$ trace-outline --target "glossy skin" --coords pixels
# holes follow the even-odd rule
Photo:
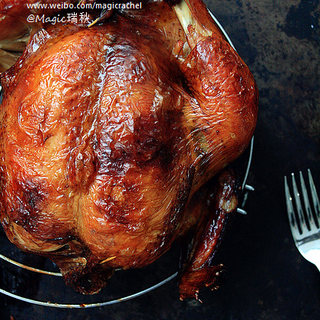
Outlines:
[[[103,25],[86,28],[68,25],[42,30],[33,37],[21,59],[1,77],[4,94],[0,117],[1,221],[9,239],[23,250],[47,255],[58,264],[65,276],[66,281],[84,293],[95,293],[102,287],[114,268],[142,267],[154,261],[169,248],[172,242],[196,223],[198,217],[206,215],[204,211],[185,209],[198,188],[240,155],[249,142],[256,124],[257,98],[254,80],[244,63],[220,36],[200,38],[192,45],[191,35],[187,35],[191,53],[182,52],[179,59],[173,55],[175,44],[187,41],[182,31],[164,32],[174,18],[168,5],[168,19],[159,18],[150,24],[144,19],[116,16]],[[199,227],[209,238],[213,237],[200,222]],[[196,287],[181,298],[195,295]],[[191,266],[184,275],[194,271]]]

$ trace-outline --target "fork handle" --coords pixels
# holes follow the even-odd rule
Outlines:
[[[320,273],[320,261],[313,264],[317,267],[317,268]]]
[[[308,260],[310,262],[314,264],[317,268],[320,273],[320,249],[312,249],[307,252],[308,253],[303,254],[304,258]]]

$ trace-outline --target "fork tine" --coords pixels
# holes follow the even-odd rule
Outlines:
[[[303,198],[304,206],[306,211],[307,219],[307,223],[309,224],[310,228],[310,230],[313,230],[317,228],[317,227],[314,220],[312,216],[312,210],[310,204],[306,186],[305,183],[302,172],[300,171],[299,171],[301,187]]]
[[[311,174],[311,170],[309,168],[308,170],[309,183],[310,185],[311,193],[313,204],[318,225],[320,225],[320,204],[315,185]]]
[[[287,178],[285,175],[284,180],[285,194],[287,209],[288,216],[289,220],[289,224],[291,229],[291,232],[295,241],[299,235],[298,225],[297,224],[296,220],[292,203],[292,198],[290,194],[289,188],[288,185]]]
[[[300,224],[301,232],[303,233],[307,231],[307,228],[305,220],[301,203],[299,191],[298,191],[295,178],[294,173],[292,173],[292,180],[294,197],[297,210],[298,218],[298,223]]]

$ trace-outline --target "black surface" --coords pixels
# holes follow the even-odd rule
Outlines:
[[[293,243],[287,220],[283,190],[283,176],[300,169],[311,168],[316,183],[320,192],[320,105],[319,101],[320,57],[319,1],[296,0],[276,1],[266,0],[254,1],[231,0],[227,1],[210,1],[206,3],[225,28],[243,59],[247,62],[257,81],[260,92],[260,110],[255,142],[254,158],[249,181],[257,190],[250,195],[246,208],[249,215],[236,217],[226,237],[218,257],[226,266],[220,290],[213,292],[204,290],[201,295],[204,304],[192,301],[179,302],[177,285],[174,281],[143,297],[117,305],[92,310],[57,310],[20,303],[10,298],[0,296],[1,319],[9,319],[11,314],[16,320],[33,319],[153,319],[224,319],[237,320],[320,319],[320,275],[316,268],[300,256]],[[148,280],[151,284],[167,272],[166,268],[173,270],[177,261],[170,257],[164,259],[162,264],[147,270],[134,272],[130,281],[120,276],[113,287],[127,292],[131,286],[143,286],[142,282]],[[12,272],[18,293],[30,281],[27,294],[47,294],[47,290],[28,274],[6,267],[6,274]],[[58,281],[53,283],[51,294],[54,298],[65,291],[64,286]],[[12,284],[2,271],[2,286]],[[38,257],[34,264],[40,265],[45,263]]]

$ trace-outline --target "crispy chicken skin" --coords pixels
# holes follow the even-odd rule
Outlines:
[[[239,156],[249,143],[255,127],[257,114],[257,91],[254,80],[246,65],[221,36],[202,3],[194,0],[181,9],[191,11],[193,18],[184,28],[180,10],[165,3],[148,5],[161,6],[162,14],[152,21],[146,10],[144,17],[129,12],[115,15],[103,24],[89,28],[72,25],[61,25],[42,29],[32,37],[23,55],[11,69],[0,76],[4,94],[0,112],[0,188],[1,223],[9,239],[23,250],[47,256],[59,265],[67,283],[83,293],[99,292],[115,268],[124,269],[142,267],[151,263],[170,248],[172,242],[192,228],[196,231],[194,247],[183,270],[180,289],[181,298],[196,297],[200,287],[213,281],[215,276],[210,265],[226,216],[236,209],[236,185],[229,171],[221,172],[213,189],[215,196],[211,206],[201,209],[194,199],[199,188]],[[212,226],[217,226],[216,231],[212,233]]]

